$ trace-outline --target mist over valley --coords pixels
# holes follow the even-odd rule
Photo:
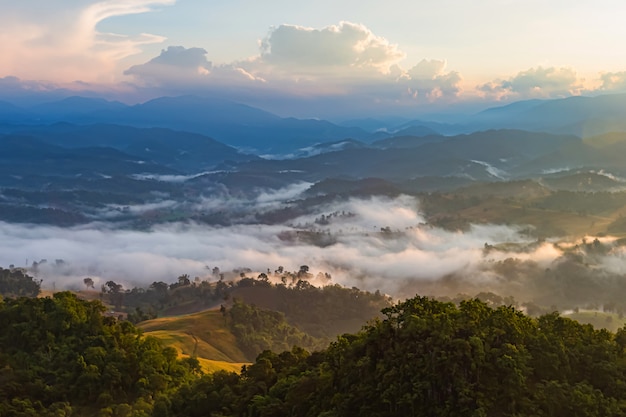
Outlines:
[[[1,264],[28,268],[47,289],[80,288],[83,277],[91,277],[99,286],[113,279],[127,289],[147,286],[156,281],[170,282],[181,274],[211,280],[211,270],[217,266],[228,279],[238,280],[242,270],[252,277],[279,266],[294,271],[304,264],[315,274],[330,275],[315,285],[339,284],[371,291],[380,290],[398,300],[416,293],[444,297],[493,293],[514,298],[519,304],[530,303],[561,310],[622,304],[624,261],[621,238],[626,230],[622,219],[626,198],[621,150],[626,144],[626,133],[611,133],[592,137],[508,129],[444,135],[433,130],[444,125],[424,123],[421,131],[404,123],[374,131],[376,125],[328,130],[326,140],[310,129],[315,144],[298,132],[308,121],[290,118],[288,128],[277,122],[283,119],[251,107],[191,97],[164,99],[138,106],[75,97],[25,110],[19,123],[3,125],[0,213],[3,246]],[[256,131],[254,148],[233,139],[229,146],[201,133],[170,130],[171,126],[236,138],[242,126],[266,126],[278,132],[274,135]],[[494,126],[507,126],[513,105],[477,114],[476,121],[489,117]],[[548,102],[531,102],[522,108],[527,114]],[[134,125],[103,124],[108,118]],[[289,137],[289,142],[274,141],[275,135]],[[558,131],[559,118],[547,131]],[[141,127],[148,122],[167,127]],[[268,143],[277,154],[266,155]],[[9,121],[13,114],[5,110],[3,118]],[[554,100],[552,108],[568,101]],[[193,112],[183,106],[193,104]]]
[[[385,417],[408,416],[459,417],[626,416],[626,69],[621,55],[626,5],[616,2],[461,1],[380,3],[351,0],[286,3],[249,1],[111,0],[54,1],[24,0],[0,4],[0,412],[1,417]]]

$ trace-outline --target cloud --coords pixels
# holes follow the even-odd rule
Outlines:
[[[269,34],[261,43],[261,49],[260,60],[264,63],[299,73],[316,73],[320,71],[334,70],[367,71],[372,70],[388,74],[390,68],[406,57],[405,53],[399,50],[398,45],[389,43],[386,39],[376,35],[364,25],[343,21],[338,24],[319,29],[290,25],[282,25],[271,30]]]
[[[604,91],[626,91],[626,71],[622,71],[620,72],[614,72],[602,73],[600,76],[600,80],[601,84],[597,90]]]
[[[290,271],[297,271],[300,265],[309,265],[311,273],[329,272],[333,277],[331,282],[373,291],[377,289],[401,299],[418,294],[455,296],[460,293],[474,294],[491,291],[501,295],[513,295],[519,302],[537,300],[544,304],[572,307],[601,302],[625,294],[622,276],[626,268],[626,257],[623,248],[613,247],[608,237],[604,243],[609,250],[601,255],[585,253],[581,241],[565,243],[538,242],[520,233],[516,228],[500,225],[475,225],[465,231],[449,231],[426,225],[419,209],[419,200],[408,196],[395,198],[377,197],[341,200],[310,208],[312,213],[284,224],[264,225],[249,223],[220,227],[189,223],[160,224],[144,231],[121,229],[105,222],[70,228],[0,223],[0,266],[25,266],[47,258],[34,272],[46,288],[81,288],[84,277],[92,277],[98,286],[112,279],[128,289],[136,285],[146,286],[155,281],[174,282],[181,273],[209,279],[213,267],[217,266],[230,279],[237,279],[241,267],[253,270],[249,276],[281,266]],[[284,190],[284,198],[274,193],[260,192],[250,199],[233,200],[225,197],[208,199],[206,203],[215,209],[258,211],[257,206],[280,208],[303,190],[307,184],[295,184]]]
[[[242,60],[221,64],[212,63],[204,49],[170,46],[157,57],[143,64],[132,66],[124,72],[138,84],[162,95],[200,93],[218,95],[280,113],[287,111],[289,116],[298,116],[300,108],[308,110],[308,114],[303,111],[301,115],[325,117],[361,107],[377,108],[384,112],[430,105],[435,102],[448,103],[457,99],[460,92],[461,76],[457,71],[446,71],[444,60],[423,60],[408,70],[402,68],[400,64],[407,56],[399,46],[374,33],[364,25],[344,21],[338,24],[317,29],[291,25],[282,25],[271,29],[268,35],[260,42],[258,55]]]
[[[442,60],[428,60],[424,59],[415,66],[408,70],[408,74],[412,79],[419,80],[426,80],[433,79],[439,76],[441,76],[446,65],[446,62]]]
[[[398,46],[375,34],[363,25],[341,21],[339,24],[317,29],[291,25],[282,25],[272,29],[260,43],[259,55],[246,59],[214,66],[206,57],[207,52],[201,48],[185,48],[181,46],[170,46],[157,57],[143,64],[133,66],[124,72],[143,84],[167,87],[183,85],[218,89],[228,85],[232,87],[243,85],[266,91],[266,82],[276,91],[287,90],[296,94],[345,91],[344,87],[367,81],[371,82],[394,81],[389,77],[392,67],[406,57]]]
[[[22,91],[33,92],[36,83],[50,94],[41,101],[56,99],[65,96],[99,91],[109,98],[135,102],[165,95],[202,94],[211,95],[258,106],[288,116],[305,117],[354,116],[357,112],[372,110],[378,112],[411,111],[420,106],[432,110],[432,103],[448,104],[459,96],[462,78],[457,71],[445,71],[445,60],[424,60],[408,70],[400,65],[407,57],[400,47],[362,24],[344,21],[320,29],[285,24],[273,27],[259,43],[258,54],[249,58],[222,63],[215,63],[204,48],[167,45],[159,55],[123,70],[119,69],[126,57],[141,53],[145,45],[164,42],[165,38],[159,35],[136,33],[105,33],[97,28],[104,20],[126,15],[150,12],[160,7],[175,4],[175,0],[87,0],[81,3],[72,3],[61,9],[33,0],[25,0],[17,5],[11,4],[0,18],[0,40],[4,48],[0,61],[0,76],[19,75],[22,80],[50,80],[54,81],[20,81]]]
[[[400,297],[422,285],[438,282],[450,274],[466,273],[469,278],[490,260],[483,255],[484,242],[497,243],[515,241],[528,241],[511,228],[503,226],[477,226],[467,233],[446,231],[426,226],[418,210],[418,201],[411,197],[403,196],[396,199],[383,198],[353,199],[317,208],[315,215],[301,217],[283,225],[240,224],[226,227],[216,227],[193,224],[169,224],[155,226],[148,231],[122,230],[103,223],[71,228],[0,223],[0,265],[31,263],[43,259],[50,261],[40,266],[38,276],[48,288],[55,282],[57,288],[82,285],[82,278],[89,275],[101,284],[111,279],[123,283],[127,289],[135,285],[148,285],[154,281],[172,282],[180,274],[187,273],[193,276],[207,277],[212,267],[217,266],[225,272],[244,267],[257,271],[273,270],[281,264],[288,270],[297,270],[299,265],[306,264],[314,271],[331,272],[335,282],[370,290],[380,289]],[[277,205],[277,196],[260,193],[255,200],[267,207]],[[333,239],[332,246],[315,245],[315,239],[327,236]],[[289,197],[294,196],[304,187],[302,183],[286,190]],[[326,213],[328,222],[324,226],[314,222],[319,213]],[[497,278],[487,282],[483,279],[484,288],[497,287]],[[489,259],[498,259],[503,254],[495,254]],[[224,200],[225,206],[238,203]],[[56,264],[55,259],[63,259],[64,263]],[[543,262],[551,262],[553,256]],[[254,205],[247,208],[254,211]]]
[[[264,80],[256,77],[242,68],[231,64],[214,66],[206,57],[207,51],[201,48],[186,48],[182,46],[171,46],[161,51],[160,55],[143,64],[133,66],[126,70],[123,74],[131,76],[142,85],[156,87],[162,86],[168,88],[198,88],[223,87],[230,84],[240,84],[255,81],[263,82]]]
[[[443,60],[428,60],[424,59],[406,72],[409,95],[416,97],[424,95],[431,100],[435,100],[444,97],[456,97],[460,91],[461,76],[457,71],[445,72],[446,62]]]
[[[179,79],[184,80],[191,78],[201,77],[211,73],[212,63],[206,59],[207,51],[201,48],[185,48],[181,46],[171,46],[166,49],[161,51],[161,54],[144,64],[132,66],[124,72],[124,74],[134,76],[148,83],[158,83],[164,80],[174,82]]]
[[[543,67],[539,66],[521,72],[507,80],[498,80],[487,83],[477,88],[488,97],[497,99],[506,98],[522,99],[533,98],[558,98],[579,95],[583,90],[583,80],[579,78],[576,72],[570,68]]]
[[[32,12],[33,9],[39,9],[41,2],[20,2],[19,6],[9,7],[9,12],[0,17],[0,42],[3,46],[3,52],[0,58],[0,74],[9,75],[19,74],[21,78],[53,80],[58,83],[69,82],[76,80],[88,81],[109,82],[116,78],[117,64],[119,60],[139,52],[142,45],[161,42],[165,39],[157,35],[141,33],[133,36],[120,34],[104,33],[97,30],[98,23],[113,17],[149,12],[156,6],[174,4],[176,0],[107,0],[98,2],[90,1],[86,6],[68,5],[61,8],[43,6],[45,13]],[[30,9],[27,3],[36,3]]]

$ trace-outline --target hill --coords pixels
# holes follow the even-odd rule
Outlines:
[[[626,416],[626,387],[621,376],[625,370],[626,334],[622,329],[615,334],[578,323],[553,313],[534,319],[509,306],[493,308],[478,300],[465,300],[459,306],[417,296],[384,310],[385,319],[366,326],[360,333],[342,336],[324,351],[312,354],[296,349],[281,353],[265,352],[240,375],[217,374],[205,376],[178,391],[171,401],[170,415],[192,417],[220,412],[229,415],[250,414],[254,415],[297,416],[326,415],[401,416],[577,416]]]
[[[208,310],[187,315],[159,318],[142,322],[138,326],[146,336],[153,336],[160,340],[167,346],[175,348],[180,358],[193,357],[198,359],[203,369],[207,372],[212,372],[218,370],[225,370],[238,372],[243,364],[251,361],[237,346],[237,341],[230,329],[226,317],[218,310]]]
[[[226,161],[233,163],[259,159],[255,156],[246,154],[202,134],[177,131],[164,128],[137,128],[113,124],[76,125],[64,123],[50,125],[15,129],[15,134],[33,137],[49,145],[57,146],[69,149],[90,148],[97,148],[101,149],[112,148],[141,160],[144,165],[149,163],[162,165],[178,172],[187,173],[196,173],[215,168]]]
[[[371,134],[359,128],[340,126],[324,120],[308,119],[282,118],[266,111],[240,103],[209,97],[188,96],[162,97],[132,106],[95,98],[71,97],[26,108],[18,107],[6,102],[0,103],[0,122],[12,124],[38,125],[62,122],[78,124],[119,124],[141,128],[164,128],[195,133],[209,136],[228,145],[251,150],[261,153],[287,154],[302,148],[324,142],[343,140],[347,138],[368,139]]]

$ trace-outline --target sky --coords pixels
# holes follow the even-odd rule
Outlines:
[[[258,1],[246,0],[23,0],[17,2],[0,2],[0,99],[18,91],[87,90],[132,103],[163,95],[201,94],[218,96],[259,106],[282,115],[325,117],[334,113],[368,115],[436,111],[483,107],[531,98],[552,98],[618,92],[626,88],[626,55],[620,53],[626,40],[626,25],[622,24],[626,3],[618,1],[510,0],[392,0],[384,2],[375,0]]]

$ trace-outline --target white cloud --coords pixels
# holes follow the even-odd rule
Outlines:
[[[460,91],[461,76],[457,71],[445,72],[446,62],[443,60],[428,60],[424,59],[406,72],[409,95],[417,98],[422,95],[431,100],[435,100],[444,97],[455,97]]]
[[[97,26],[101,21],[114,17],[149,12],[156,6],[173,5],[176,0],[108,0],[96,2],[91,1],[85,6],[67,5],[62,8],[44,7],[46,14],[34,12],[41,4],[33,4],[31,9],[25,4],[11,8],[10,12],[0,17],[0,44],[4,45],[0,62],[0,74],[9,75],[19,74],[21,78],[54,80],[55,82],[88,81],[109,82],[116,78],[116,64],[121,59],[140,52],[140,46],[164,41],[162,36],[143,33],[132,36],[99,32]]]
[[[364,25],[344,21],[338,24],[319,29],[308,28],[291,25],[282,25],[270,31],[269,35],[262,41],[260,58],[264,63],[272,65],[298,73],[315,73],[330,69],[334,71],[342,70],[359,71],[366,71],[373,70],[384,73],[389,72],[390,67],[405,58],[405,53],[401,51],[397,45],[389,43],[386,39],[376,35]]]
[[[199,48],[185,48],[181,46],[171,46],[166,49],[161,51],[161,54],[144,64],[133,66],[124,72],[125,75],[130,75],[149,83],[159,83],[166,79],[173,83],[177,80],[183,80],[187,81],[189,77],[193,78],[197,78],[205,76],[211,73],[212,67],[212,63],[206,59],[206,50]]]
[[[618,276],[608,279],[595,292],[578,292],[578,299],[573,301],[564,296],[577,285],[594,284],[589,288],[596,288],[599,278],[626,271],[626,257],[623,250],[615,249],[604,257],[584,259],[594,264],[585,269],[581,262],[563,252],[564,248],[571,249],[581,241],[558,244],[535,241],[509,226],[477,225],[464,232],[439,229],[425,224],[419,209],[419,201],[410,196],[396,198],[376,197],[364,199],[352,199],[315,207],[315,213],[282,225],[238,224],[225,227],[217,227],[195,224],[162,224],[145,231],[117,229],[102,223],[70,228],[0,223],[0,266],[20,266],[44,259],[49,261],[39,266],[37,274],[46,288],[82,287],[83,278],[90,275],[99,285],[111,279],[129,288],[135,285],[147,286],[154,281],[173,282],[182,274],[207,278],[215,265],[230,278],[238,277],[234,269],[247,268],[258,272],[283,266],[286,270],[295,271],[305,263],[313,273],[328,272],[333,276],[332,282],[373,291],[377,289],[400,298],[419,293],[425,295],[451,295],[492,291],[502,295],[512,295],[519,301],[539,299],[568,304],[596,301],[614,290],[622,291]],[[229,198],[216,199],[213,205],[225,209],[244,206],[254,212],[257,205],[279,208],[281,199],[275,195],[259,193],[258,197],[234,202]],[[306,184],[297,184],[284,190],[284,198],[297,195]],[[316,239],[327,240],[328,245],[315,245]],[[314,222],[324,213],[325,222]]]
[[[622,71],[620,72],[614,72],[602,73],[600,76],[600,80],[601,84],[598,89],[601,91],[626,91],[626,71]]]
[[[422,80],[433,79],[443,74],[443,71],[446,65],[446,62],[442,60],[428,60],[424,59],[416,65],[410,69],[407,72],[411,79]]]
[[[506,80],[498,80],[490,82],[478,87],[481,91],[489,97],[498,99],[503,98],[523,99],[532,98],[558,98],[579,95],[583,90],[583,80],[579,78],[576,72],[570,68],[543,67],[539,66],[519,73],[517,75]]]
[[[132,76],[136,82],[146,86],[171,88],[173,87],[193,89],[199,87],[205,88],[213,86],[223,86],[233,84],[245,84],[249,82],[263,82],[264,80],[257,77],[235,64],[213,65],[206,57],[207,51],[201,48],[186,48],[182,46],[171,46],[161,51],[160,55],[143,64],[135,65],[124,71],[125,75]]]
[[[456,100],[460,92],[461,76],[457,71],[446,71],[446,61],[425,59],[409,70],[403,69],[399,64],[406,56],[399,46],[374,33],[364,25],[344,22],[319,29],[290,25],[282,25],[272,29],[260,43],[259,54],[248,59],[225,64],[214,64],[206,56],[206,50],[199,48],[169,47],[157,57],[143,64],[131,67],[124,73],[134,78],[135,83],[150,88],[157,88],[160,94],[205,93],[225,95],[234,100],[241,101],[282,113],[284,108],[289,109],[292,117],[301,105],[310,106],[315,105],[333,115],[341,108],[378,107],[387,112],[399,107],[411,108],[417,105],[429,105],[435,101],[448,102]]]
[[[288,270],[297,270],[299,265],[306,264],[314,271],[331,272],[335,282],[370,290],[378,289],[399,296],[410,287],[413,291],[422,284],[441,282],[448,274],[465,273],[470,280],[476,279],[484,263],[506,255],[498,252],[490,259],[483,256],[483,244],[526,240],[513,229],[503,226],[477,226],[467,233],[445,231],[425,226],[418,210],[418,200],[405,196],[396,199],[383,198],[354,199],[320,208],[321,213],[342,213],[330,217],[330,224],[323,226],[312,223],[318,214],[297,219],[292,222],[312,225],[299,227],[284,225],[237,225],[226,227],[214,227],[190,224],[172,224],[155,226],[150,231],[119,230],[100,224],[69,228],[0,223],[0,265],[16,264],[20,267],[27,257],[29,262],[48,259],[48,264],[42,266],[38,277],[44,279],[44,286],[80,286],[85,276],[93,276],[99,284],[111,279],[123,283],[126,288],[137,284],[148,285],[154,281],[172,282],[179,274],[206,277],[213,266],[218,266],[224,273],[243,266],[259,272],[282,265]],[[327,247],[320,247],[298,237],[303,231],[315,229],[334,238],[336,243]],[[266,206],[275,204],[275,196],[261,194],[258,199]],[[499,285],[496,279],[486,282],[483,276],[481,283],[487,288]],[[285,192],[295,196],[305,185],[300,184]],[[559,252],[544,255],[542,261],[551,262]],[[64,259],[62,267],[55,266],[54,259]],[[530,252],[522,255],[532,259],[536,257]],[[381,228],[388,228],[390,235],[381,232]]]
[[[390,69],[406,56],[397,46],[374,34],[365,26],[348,22],[317,29],[288,25],[282,25],[271,30],[267,37],[260,42],[259,54],[249,59],[215,65],[207,59],[205,50],[200,48],[185,48],[181,46],[170,46],[157,57],[143,64],[131,67],[124,72],[141,84],[169,88],[173,86],[197,86],[205,88],[218,88],[244,86],[265,90],[269,87],[277,91],[289,91],[296,94],[305,93],[320,94],[346,92],[346,88],[364,81],[376,83],[392,81]]]

